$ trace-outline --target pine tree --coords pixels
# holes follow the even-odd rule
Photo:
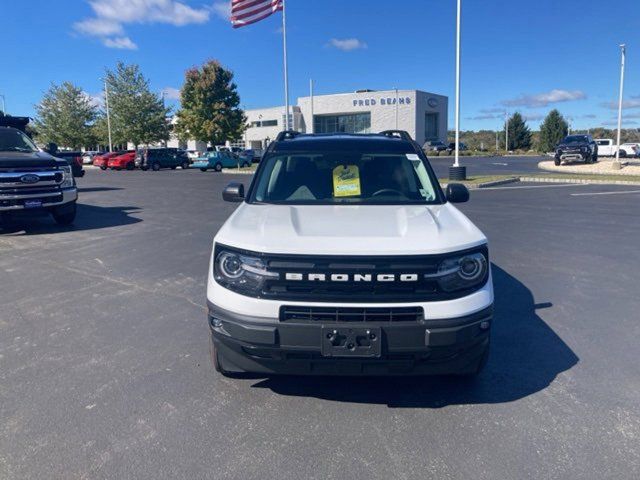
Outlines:
[[[246,118],[243,111],[239,108],[240,98],[237,92],[237,87],[233,80],[233,72],[224,68],[218,61],[209,61],[200,67],[189,69],[185,75],[185,81],[181,90],[181,108],[177,113],[178,119],[175,130],[180,138],[185,139],[189,138],[214,144],[221,144],[228,140],[235,140],[241,137],[246,127]]]
[[[65,82],[60,85],[52,84],[41,101],[36,107],[37,117],[35,121],[35,129],[41,142],[45,143],[53,142],[61,146],[76,149],[85,146],[92,145],[94,140],[92,127],[97,117],[98,110],[89,97],[78,87],[69,82]]]
[[[514,149],[528,150],[531,145],[531,132],[525,121],[519,112],[515,112],[508,120],[508,127],[509,141],[508,150],[516,150]]]
[[[113,144],[131,142],[136,146],[158,142],[169,138],[169,126],[167,120],[167,116],[170,110],[164,107],[163,101],[159,95],[150,91],[149,82],[142,74],[138,65],[129,65],[119,62],[114,71],[107,70],[106,79],[108,94]]]
[[[542,152],[551,152],[555,147],[568,133],[568,124],[567,122],[557,109],[553,109],[546,117],[540,127],[540,140],[539,147]]]

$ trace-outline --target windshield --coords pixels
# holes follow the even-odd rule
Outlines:
[[[35,144],[31,140],[29,137],[18,130],[9,128],[0,128],[0,151],[27,152],[35,152],[39,151]]]
[[[569,136],[565,138],[564,143],[575,143],[588,142],[587,138],[588,137],[579,135],[575,135],[573,136]]]
[[[288,204],[424,204],[441,203],[436,185],[437,181],[424,162],[414,153],[363,153],[345,152],[313,153],[307,152],[275,154],[264,160],[256,179],[250,201],[269,203]]]

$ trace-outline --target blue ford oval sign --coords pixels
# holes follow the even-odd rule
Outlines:
[[[21,175],[20,180],[21,182],[27,184],[31,184],[39,182],[40,178],[38,175],[32,174],[26,174],[22,176]]]

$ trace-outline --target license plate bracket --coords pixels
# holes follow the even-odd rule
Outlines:
[[[321,331],[321,352],[324,357],[345,357],[376,358],[381,356],[381,327],[365,327],[343,326],[337,325],[335,326],[322,326]]]

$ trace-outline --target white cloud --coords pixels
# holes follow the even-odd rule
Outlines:
[[[180,100],[180,90],[176,88],[172,87],[165,87],[162,91],[166,99],[173,100]]]
[[[640,108],[640,95],[636,96],[633,96],[629,99],[623,101],[622,105],[624,109],[631,109]],[[618,101],[612,101],[610,102],[605,102],[600,105],[604,107],[613,110],[618,110]]]
[[[231,13],[231,2],[227,0],[217,1],[212,4],[210,8],[213,13],[217,16],[225,20],[229,20]]]
[[[367,49],[367,43],[355,38],[339,39],[333,38],[329,41],[328,46],[336,48],[343,51],[350,51],[360,49]]]
[[[91,94],[86,92],[83,92],[86,98],[90,101],[93,106],[100,108],[102,108],[102,107],[104,103],[104,92],[100,92],[95,94]]]
[[[572,91],[559,89],[554,89],[550,91],[531,95],[522,95],[516,98],[502,101],[501,104],[507,106],[538,107],[544,107],[550,104],[555,103],[586,99],[587,97],[584,92],[577,90]]]
[[[139,47],[128,37],[114,37],[112,38],[103,38],[103,43],[106,47],[110,48],[121,49],[135,50]]]
[[[192,24],[201,24],[208,21],[212,12],[216,12],[223,6],[221,1],[216,2],[211,6],[203,6],[199,8],[194,8],[182,2],[175,0],[87,0],[96,16],[74,23],[74,29],[79,33],[100,38],[106,47],[121,49],[137,49],[137,45],[126,35],[124,26],[128,24],[147,24],[160,23],[181,26]]]
[[[87,35],[98,36],[105,36],[122,35],[124,32],[123,28],[121,24],[108,19],[94,18],[90,18],[74,24],[74,28],[79,32]]]

